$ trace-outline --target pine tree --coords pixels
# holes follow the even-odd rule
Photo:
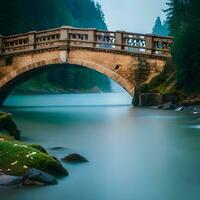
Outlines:
[[[169,36],[169,25],[167,21],[163,21],[162,31],[162,35],[165,36]]]
[[[169,34],[169,29],[168,31],[169,26],[167,22],[168,21],[163,21],[163,24],[161,21],[160,17],[157,17],[155,23],[155,24],[152,30],[152,34],[164,36],[168,36]]]
[[[162,35],[162,23],[160,17],[157,17],[156,22],[155,20],[155,24],[153,28],[152,34],[161,35]]]

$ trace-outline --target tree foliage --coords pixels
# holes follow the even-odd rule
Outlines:
[[[169,0],[167,4],[169,8],[166,10],[167,14],[167,18],[170,28],[171,35],[175,36],[174,37],[174,44],[172,48],[172,54],[173,60],[176,65],[177,77],[177,82],[179,87],[191,89],[198,89],[200,85],[200,37],[199,39],[200,33],[200,0]]]
[[[63,25],[75,26],[76,27],[89,28],[94,27],[105,30],[107,28],[106,25],[104,15],[100,5],[93,2],[95,1],[87,0],[36,0],[32,1],[28,0],[11,0],[13,1],[0,0],[0,34],[5,35],[15,34],[29,31],[34,30],[38,31],[39,30],[49,29],[59,27]]]
[[[34,1],[26,0],[0,0],[0,34],[5,35],[17,34],[34,30],[38,31],[48,29],[60,27],[66,25],[84,28],[96,28],[106,30],[107,28],[105,21],[105,17],[100,5],[91,0],[32,0]],[[105,77],[93,72],[94,71],[74,68],[74,72],[72,73],[73,70],[66,67],[65,69],[60,69],[55,72],[48,72],[48,76],[37,76],[37,79],[33,81],[30,81],[30,84],[26,84],[28,91],[28,85],[33,85],[30,87],[36,87],[40,88],[42,86],[38,83],[44,82],[44,83],[44,85],[50,85],[46,83],[47,81],[55,85],[68,90],[79,87],[85,88],[87,90],[97,85],[97,82],[102,90],[109,89],[110,85],[109,80]],[[73,73],[73,77],[68,74]],[[76,81],[73,79],[76,78]],[[76,84],[79,83],[79,86]]]

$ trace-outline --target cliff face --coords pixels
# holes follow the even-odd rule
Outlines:
[[[0,34],[5,35],[16,34],[36,30],[36,31],[60,27],[64,25],[86,28],[96,28],[106,30],[107,28],[104,17],[104,15],[99,4],[95,4],[94,1],[88,0],[36,0],[32,1],[20,0],[14,0],[10,1],[2,0],[0,11]],[[65,68],[60,68],[55,71],[51,71],[38,75],[21,86],[17,86],[16,92],[24,93],[28,93],[32,91],[40,93],[42,91],[45,93],[53,93],[77,91],[77,88],[83,91],[92,91],[96,86],[102,91],[110,91],[110,81],[105,77],[90,70],[86,70],[83,68],[71,68],[67,67]],[[74,77],[80,77],[81,74],[80,80],[74,82]],[[73,73],[73,76],[68,75]]]

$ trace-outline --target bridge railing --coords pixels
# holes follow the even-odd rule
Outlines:
[[[60,28],[36,32],[35,31],[17,35],[9,36],[0,36],[0,55],[12,54],[22,52],[45,49],[54,48],[67,48],[72,47],[93,48],[110,49],[114,50],[130,52],[135,53],[141,53],[153,55],[158,55],[166,57],[170,57],[170,47],[173,42],[173,37],[165,37],[146,34],[131,33],[120,31],[113,32],[111,31],[102,31],[95,29],[84,29],[65,26]]]

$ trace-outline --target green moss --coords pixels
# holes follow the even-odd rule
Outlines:
[[[6,135],[2,132],[1,134],[0,132],[0,141],[15,141],[13,137],[11,136]]]
[[[40,145],[36,144],[33,144],[29,145],[29,146],[38,150],[43,153],[48,154],[48,152]]]
[[[30,145],[25,144],[14,140],[10,140],[5,137],[5,141],[0,141],[0,168],[3,173],[10,175],[22,176],[29,168],[36,168],[46,172],[55,176],[58,176],[67,175],[68,173],[62,166],[59,161],[35,148]]]
[[[0,112],[0,131],[5,131],[7,132],[16,139],[20,139],[20,132],[17,127],[11,114],[3,112]]]

